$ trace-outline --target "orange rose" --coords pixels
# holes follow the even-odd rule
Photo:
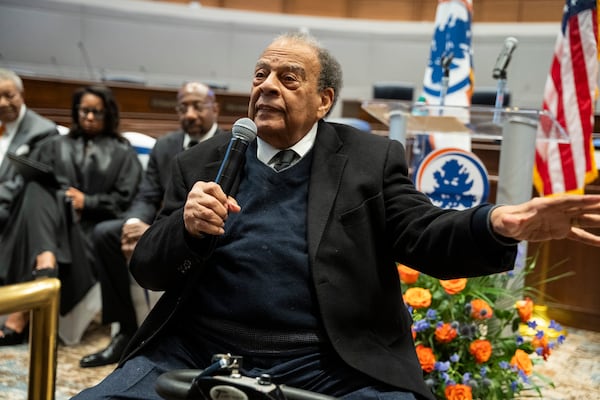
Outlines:
[[[465,288],[467,283],[467,279],[465,278],[459,278],[461,279],[441,280],[439,281],[441,285],[444,289],[446,293],[452,295],[456,294],[460,292]]]
[[[397,264],[398,273],[399,273],[401,281],[405,283],[406,284],[412,284],[416,282],[418,278],[420,273],[418,273],[420,272],[413,269],[402,264]]]
[[[542,348],[542,352],[541,355],[543,356],[544,360],[547,360],[548,356],[551,354],[551,350],[549,346],[547,336],[545,335],[540,338],[536,336],[533,338],[531,343],[532,345],[535,349],[540,348]]]
[[[433,372],[436,360],[432,349],[428,347],[422,345],[418,345],[416,348],[417,356],[423,370],[427,373]]]
[[[449,323],[445,323],[435,328],[435,337],[438,342],[443,343],[448,343],[452,341],[457,335],[457,331]]]
[[[446,386],[444,393],[447,400],[472,400],[472,391],[470,386],[461,384],[450,385]]]
[[[524,351],[518,348],[515,353],[510,362],[511,365],[516,366],[519,370],[523,371],[526,375],[530,375],[533,369],[533,365],[531,360],[528,354]]]
[[[490,318],[493,316],[493,312],[491,308],[485,300],[479,299],[475,299],[470,302],[471,306],[471,316],[475,319],[481,320]]]
[[[414,330],[414,326],[415,325],[411,326],[411,330],[413,342],[416,338],[416,334],[417,335],[416,331]]]
[[[469,351],[475,359],[476,363],[484,363],[488,361],[492,353],[492,346],[490,342],[486,340],[479,339],[472,342],[469,347]]]
[[[432,298],[430,291],[426,289],[415,287],[406,290],[404,297],[405,302],[409,305],[414,308],[425,308],[430,306]]]
[[[533,311],[533,307],[534,305],[532,300],[528,297],[527,297],[523,300],[521,300],[517,301],[515,305],[517,309],[520,318],[523,323],[527,322],[531,317]]]

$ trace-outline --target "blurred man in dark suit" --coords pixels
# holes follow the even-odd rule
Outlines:
[[[221,132],[217,125],[219,108],[213,91],[207,86],[198,82],[187,82],[178,91],[176,109],[180,123],[181,129],[159,138],[152,149],[147,167],[137,196],[123,219],[106,221],[96,226],[93,237],[98,263],[98,271],[102,293],[102,323],[118,322],[121,330],[112,337],[110,344],[99,352],[87,355],[80,360],[80,367],[95,367],[118,362],[125,347],[137,328],[136,314],[130,290],[130,281],[127,263],[141,235],[149,228],[162,204],[163,195],[171,176],[170,165],[173,158],[180,152]]]
[[[25,155],[30,153],[39,141],[51,135],[58,134],[56,124],[26,107],[24,99],[24,90],[21,78],[11,70],[0,69],[0,233],[5,227],[15,201],[23,186],[23,181],[10,161],[6,156],[7,152]]]

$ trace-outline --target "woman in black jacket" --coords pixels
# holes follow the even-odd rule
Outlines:
[[[51,167],[59,183],[58,187],[51,187],[32,181],[27,184],[18,211],[12,216],[13,222],[0,239],[0,285],[26,281],[39,276],[58,276],[61,281],[61,315],[66,314],[82,299],[95,282],[90,235],[94,226],[104,220],[116,218],[128,207],[136,192],[142,171],[136,152],[118,132],[119,116],[117,104],[109,88],[102,86],[90,86],[78,90],[74,93],[72,105],[72,126],[69,134],[51,137],[39,145],[29,157]],[[9,316],[0,330],[0,346],[21,343],[27,338],[28,313],[14,313]]]

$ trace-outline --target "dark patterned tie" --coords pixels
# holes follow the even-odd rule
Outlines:
[[[273,158],[274,162],[273,167],[276,171],[279,171],[288,167],[289,167],[296,157],[298,155],[294,150],[288,149],[287,150],[283,150],[277,153]]]
[[[196,145],[197,143],[198,145],[198,141],[193,139],[192,139],[188,142],[187,149],[188,149]]]

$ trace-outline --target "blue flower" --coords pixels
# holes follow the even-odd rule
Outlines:
[[[532,329],[536,329],[537,327],[537,322],[535,320],[531,320],[527,322],[527,326]]]
[[[435,320],[437,317],[437,312],[435,309],[431,309],[431,308],[427,310],[426,314],[426,318],[430,320]]]
[[[414,328],[415,332],[421,332],[426,330],[430,328],[430,325],[428,321],[426,320],[419,320],[414,323]]]
[[[542,347],[537,347],[535,350],[536,354],[539,354],[537,355],[542,356],[544,351],[544,348]]]
[[[550,328],[548,329],[553,329],[557,331],[562,331],[563,329],[561,325],[555,321],[553,320],[551,320],[548,327]]]
[[[448,373],[444,372],[442,372],[441,376],[445,383],[448,384],[450,380],[450,377]]]
[[[484,366],[480,369],[480,373],[482,377],[485,377],[487,373],[488,368],[485,366]]]
[[[463,374],[462,381],[463,384],[467,384],[471,379],[471,374],[468,372],[467,372]]]
[[[450,368],[450,363],[449,361],[443,362],[439,361],[434,363],[434,369],[441,372],[445,372],[449,370]]]
[[[499,367],[503,369],[508,369],[510,368],[510,364],[506,361],[500,361],[499,363]]]
[[[460,356],[456,353],[455,353],[450,356],[450,361],[453,363],[455,363],[459,361],[460,360]]]
[[[521,346],[524,342],[524,338],[522,336],[518,335],[516,337],[516,341],[517,345]]]
[[[537,339],[542,339],[544,336],[544,331],[540,330],[538,331],[537,331],[535,336],[536,336]]]
[[[521,378],[523,382],[528,383],[529,383],[529,379],[525,373],[521,370],[519,369],[518,373],[520,378]]]

